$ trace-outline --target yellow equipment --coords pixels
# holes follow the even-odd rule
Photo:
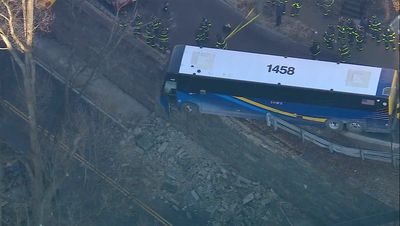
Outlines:
[[[240,31],[241,30],[247,26],[251,23],[261,15],[261,13],[257,14],[253,16],[250,16],[253,14],[254,10],[254,8],[252,8],[246,16],[244,20],[245,21],[243,21],[233,29],[231,33],[226,36],[225,41],[225,42]]]
[[[396,114],[395,116],[398,118],[399,118],[399,89],[398,85],[399,77],[397,70],[395,70],[389,97],[388,104],[388,113],[389,115]]]

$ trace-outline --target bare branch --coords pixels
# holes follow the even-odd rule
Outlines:
[[[13,47],[12,44],[1,28],[0,26],[0,37],[6,45],[7,49],[8,49],[15,60],[23,73],[25,73],[25,65],[24,63],[18,54]]]
[[[24,23],[26,23],[27,29],[26,39],[26,43],[28,46],[32,46],[34,33],[33,35],[34,29],[34,0],[27,0],[26,8],[27,6],[26,13],[27,13]]]
[[[9,21],[10,19],[4,15],[5,14],[0,13],[0,16],[4,18],[5,20]]]
[[[24,28],[24,36],[26,36],[26,22],[25,24],[26,18],[26,1],[24,0],[22,0],[21,4],[22,6],[23,18],[24,24],[23,22]]]
[[[21,41],[16,34],[14,28],[15,25],[13,19],[13,14],[10,7],[8,3],[7,3],[3,0],[0,1],[4,4],[4,5],[6,8],[9,15],[8,25],[11,36],[13,40],[21,50],[25,52],[27,48],[26,47]]]
[[[22,94],[23,94],[24,91],[23,90],[20,79],[19,78],[18,73],[15,66],[15,60],[11,55],[10,58],[12,65],[13,73],[15,77],[19,93]]]

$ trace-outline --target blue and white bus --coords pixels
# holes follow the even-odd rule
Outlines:
[[[196,112],[245,118],[264,119],[268,112],[289,121],[314,124],[327,126],[335,131],[344,128],[352,131],[391,132],[398,105],[398,75],[396,70],[366,66],[303,59],[209,48],[203,48],[185,45],[178,45],[173,49],[163,87],[163,93],[167,96],[174,98],[179,109],[189,112]]]

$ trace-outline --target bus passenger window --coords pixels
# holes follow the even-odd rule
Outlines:
[[[385,87],[382,92],[382,96],[383,95],[389,96],[390,95],[391,87]]]

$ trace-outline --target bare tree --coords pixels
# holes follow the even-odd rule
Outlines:
[[[85,110],[71,111],[72,106],[67,108],[68,112],[62,134],[57,139],[56,143],[50,143],[48,139],[42,139],[48,132],[43,129],[38,129],[38,119],[44,106],[49,103],[41,103],[43,96],[48,95],[44,82],[36,83],[36,71],[33,53],[35,31],[40,30],[47,31],[53,18],[51,11],[40,7],[35,0],[0,0],[0,45],[5,44],[3,50],[9,51],[19,70],[15,70],[21,75],[23,93],[29,117],[30,152],[24,156],[17,156],[18,160],[23,163],[29,176],[31,195],[25,222],[35,226],[44,225],[61,225],[56,223],[52,213],[54,205],[54,198],[64,179],[68,174],[66,170],[71,163],[71,154],[85,148],[87,138],[95,135],[100,129],[98,120],[91,120],[93,115],[86,116]],[[101,60],[89,65],[93,69],[85,79],[82,87],[78,87],[82,93],[88,84],[103,67],[117,47],[126,34],[119,28],[117,18],[105,46],[98,51]],[[66,87],[66,97],[70,88],[73,84],[74,78],[79,76],[87,67],[71,70]],[[67,144],[73,150],[69,154],[61,155],[59,143]],[[23,210],[15,212],[22,217]],[[93,124],[88,124],[89,120]]]
[[[44,156],[41,150],[38,138],[35,83],[36,81],[36,68],[33,56],[33,42],[36,29],[46,30],[48,29],[53,16],[51,12],[45,8],[41,8],[37,1],[33,0],[0,0],[0,39],[5,45],[1,50],[8,50],[18,66],[22,75],[23,81],[24,97],[29,116],[29,125],[30,151],[26,157],[24,162],[31,179],[31,187],[32,193],[31,202],[32,220],[33,225],[41,225],[43,222],[43,212],[42,203],[46,189],[45,170]]]

